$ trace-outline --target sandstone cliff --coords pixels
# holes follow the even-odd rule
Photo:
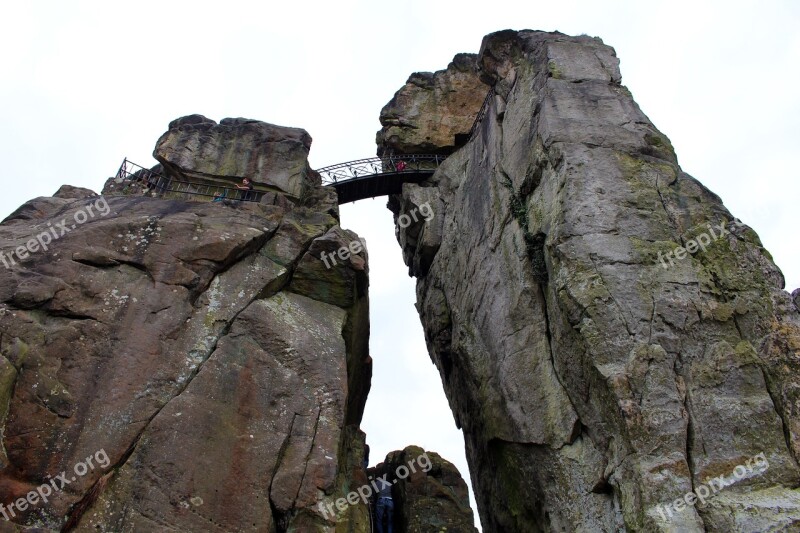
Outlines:
[[[312,139],[306,131],[301,129],[281,127],[255,120],[240,118],[226,118],[218,123],[201,115],[192,115],[177,119],[170,123],[168,130],[158,141],[153,154],[169,176],[188,181],[207,179],[223,183],[230,180],[241,181],[245,176],[255,183],[259,183],[296,198],[316,184],[307,160]]]
[[[53,198],[37,198],[24,205],[0,224],[0,250],[13,250],[54,230],[48,247],[17,255],[15,263],[0,269],[0,360],[3,428],[0,455],[0,501],[9,524],[36,526],[43,530],[112,531],[266,531],[307,530],[368,531],[368,510],[364,504],[351,506],[335,521],[320,514],[319,502],[341,496],[356,479],[366,480],[362,465],[364,436],[358,428],[370,380],[366,251],[327,270],[318,257],[322,251],[331,252],[358,237],[338,226],[335,193],[313,184],[314,175],[304,174],[310,138],[306,132],[239,120],[247,130],[269,131],[271,143],[292,148],[264,159],[262,171],[275,179],[276,187],[291,193],[314,187],[305,206],[286,201],[283,206],[248,203],[205,203],[137,197],[99,197],[84,189],[64,188]],[[179,156],[186,124],[215,130],[209,123],[189,118],[175,122],[156,148],[174,171],[220,176],[251,172],[243,153],[252,153],[247,138],[221,156]],[[63,472],[47,495],[26,497]],[[241,134],[228,126],[225,135]]]
[[[366,437],[359,427],[370,386],[368,271],[366,246],[355,233],[340,228],[336,190],[324,187],[306,160],[312,139],[305,131],[244,119],[224,119],[218,124],[198,114],[174,120],[153,151],[160,165],[107,180],[102,197],[87,189],[64,186],[51,198],[37,198],[25,204],[0,224],[0,418],[0,531],[287,531],[370,532],[374,499],[354,497],[372,485],[363,462]],[[463,481],[453,466],[431,452],[433,472],[415,475],[402,485],[406,499],[398,503],[398,531],[426,531],[426,524],[473,524]],[[260,202],[221,197],[212,202],[209,190],[234,190],[244,176],[254,181]],[[343,246],[353,251],[345,260],[324,261]]]
[[[446,69],[434,73],[424,72],[412,74],[405,85],[381,111],[380,122],[383,128],[377,133],[378,155],[390,155],[394,153],[436,153],[449,154],[468,134],[489,88],[480,82],[476,54],[458,54]]]
[[[403,195],[389,199],[396,218],[428,202],[437,216],[397,230],[410,274],[417,277],[417,303],[431,356],[440,373],[457,425],[463,429],[483,531],[792,531],[800,529],[799,415],[800,315],[783,285],[783,277],[753,230],[732,216],[717,196],[681,170],[670,142],[642,112],[622,84],[615,51],[595,38],[529,31],[503,31],[484,38],[478,60],[478,77],[494,88],[475,136],[424,183],[404,185]],[[416,132],[427,127],[424,120],[413,121],[414,110],[429,100],[416,101],[404,87],[390,104],[394,115],[412,117],[402,131],[389,122],[378,136],[378,153],[390,150],[412,153],[433,149]],[[458,129],[438,132],[444,150]],[[470,91],[486,90],[480,81]]]

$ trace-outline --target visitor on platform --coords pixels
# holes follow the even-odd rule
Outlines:
[[[247,201],[251,199],[253,188],[251,181],[246,177],[242,181],[242,185],[236,185],[236,188],[242,190],[241,196],[241,200]]]
[[[393,533],[393,511],[394,505],[390,485],[384,487],[379,491],[377,500],[376,511],[377,518],[376,522],[377,528],[377,533]]]

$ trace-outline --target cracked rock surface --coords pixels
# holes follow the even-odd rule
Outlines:
[[[314,184],[306,158],[312,142],[310,135],[303,129],[278,126],[261,121],[241,118],[225,118],[218,123],[201,115],[191,115],[171,121],[168,129],[157,142],[152,156],[158,160],[167,176],[184,181],[223,184],[231,181],[238,183],[245,177],[268,188],[296,198],[301,196]]]
[[[476,54],[457,54],[446,69],[435,72],[418,72],[411,75],[406,83],[380,112],[381,130],[377,133],[378,155],[390,155],[394,153],[451,153],[457,143],[457,137],[468,134],[490,86],[480,83]]]
[[[800,529],[800,436],[800,319],[796,302],[784,288],[783,277],[754,231],[731,215],[718,197],[680,168],[669,140],[645,116],[622,84],[615,51],[595,38],[510,29],[484,37],[478,60],[480,78],[496,90],[475,137],[452,155],[426,183],[404,185],[403,194],[389,201],[396,218],[428,202],[436,216],[397,231],[410,274],[417,277],[417,304],[431,357],[437,366],[457,425],[463,429],[483,531],[743,531],[794,531]],[[700,503],[685,497],[721,475],[727,484]]]
[[[131,197],[99,197],[84,189],[64,187],[56,197],[32,199],[0,224],[0,251],[12,250],[66,219],[68,231],[48,246],[0,270],[0,411],[3,426],[0,453],[0,503],[10,504],[65,471],[67,483],[43,504],[17,506],[2,527],[9,531],[37,527],[44,531],[324,531],[365,530],[369,514],[364,504],[352,505],[336,518],[322,516],[317,504],[324,499],[344,497],[353,478],[365,478],[361,464],[365,436],[358,429],[370,381],[366,251],[326,270],[318,253],[345,246],[357,236],[340,228],[326,192],[302,206],[286,199],[278,205],[204,203]],[[103,450],[109,461],[78,476],[74,467]],[[282,168],[306,168],[305,151],[282,162]],[[70,221],[88,206],[97,206],[87,221],[69,230]],[[252,121],[234,125],[253,129]]]

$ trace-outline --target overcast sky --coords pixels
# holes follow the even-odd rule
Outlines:
[[[153,145],[172,119],[197,112],[213,119],[244,117],[306,129],[314,139],[310,158],[313,168],[374,155],[379,112],[412,72],[443,69],[457,52],[477,52],[483,35],[502,29],[540,29],[598,36],[618,51],[624,81],[645,113],[671,139],[683,168],[719,195],[733,214],[755,229],[785,275],[789,291],[800,286],[800,260],[797,232],[800,57],[800,3],[772,1],[749,2],[533,1],[404,1],[203,2],[116,2],[35,1],[0,3],[0,157],[3,193],[0,197],[0,219],[31,197],[50,195],[64,182],[98,190],[125,157],[150,167]],[[367,238],[371,262],[372,351],[376,372],[363,426],[373,450],[373,464],[390,451],[413,443],[441,453],[466,473],[462,437],[455,428],[436,371],[430,362],[414,306],[414,284],[404,268],[385,197],[342,206],[342,225]]]

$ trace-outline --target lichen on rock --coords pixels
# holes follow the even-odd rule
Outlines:
[[[337,498],[361,471],[363,436],[358,429],[370,383],[367,257],[325,271],[316,250],[333,235],[344,235],[331,196],[306,174],[310,138],[305,132],[246,120],[223,120],[219,125],[197,115],[174,121],[155,149],[167,169],[193,178],[230,180],[249,174],[275,190],[272,203],[220,203],[128,196],[103,196],[110,212],[90,218],[41,250],[0,271],[2,304],[0,315],[0,401],[3,426],[0,480],[0,503],[15,502],[60,472],[67,471],[102,449],[111,464],[93,468],[52,495],[46,504],[20,509],[10,518],[20,527],[83,531],[210,530],[326,531],[338,525],[320,514],[317,505],[327,494]],[[26,242],[50,227],[47,222],[69,219],[99,198],[92,191],[65,186],[52,198],[33,199],[0,224],[0,249],[5,250]],[[338,519],[365,523],[366,505],[352,507]]]
[[[417,277],[417,304],[431,357],[438,368],[457,425],[463,429],[483,531],[762,531],[771,527],[795,529],[800,525],[798,450],[797,376],[800,351],[798,296],[784,292],[782,275],[752,230],[729,214],[718,197],[680,169],[671,143],[645,116],[622,84],[615,51],[598,39],[544,32],[507,30],[484,37],[479,56],[476,89],[491,84],[494,94],[473,138],[446,160],[432,177],[389,199],[395,219],[423,193],[438,205],[435,248],[428,246],[418,229],[396,227],[409,273]],[[769,468],[725,488],[702,505],[668,507],[714,477],[731,473],[762,452]],[[410,115],[427,100],[423,97],[391,101],[396,116]],[[426,141],[408,137],[407,153],[427,149]]]

